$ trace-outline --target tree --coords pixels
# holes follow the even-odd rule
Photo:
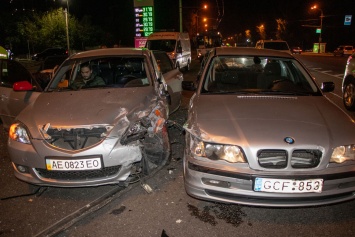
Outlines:
[[[11,24],[12,29],[7,29],[7,32],[11,30],[11,34],[5,40],[21,45],[16,48],[22,48],[22,51],[27,50],[29,45],[31,53],[37,52],[49,47],[60,47],[67,48],[65,15],[64,10],[61,8],[40,14],[33,12],[17,19],[16,24]],[[68,23],[69,28],[70,48],[73,49],[83,50],[88,46],[98,46],[102,41],[105,38],[103,30],[91,24],[89,17],[84,17],[80,23],[74,16],[68,15],[69,22]]]
[[[284,38],[286,30],[286,26],[287,24],[286,20],[279,18],[280,19],[276,19],[277,25],[276,39],[278,39],[279,40]]]
[[[265,40],[266,38],[266,34],[264,25],[259,25],[261,26],[257,26],[257,32],[259,33],[260,39]]]

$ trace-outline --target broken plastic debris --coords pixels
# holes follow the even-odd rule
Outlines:
[[[182,221],[183,220],[180,219],[176,220],[176,223],[181,223]]]
[[[143,183],[141,185],[146,192],[148,193],[152,193],[153,192],[152,188],[147,184]]]

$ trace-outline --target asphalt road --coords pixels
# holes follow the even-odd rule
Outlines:
[[[0,236],[56,236],[60,237],[85,236],[149,236],[190,237],[209,236],[316,236],[355,236],[355,201],[347,202],[329,206],[302,208],[266,208],[224,204],[201,201],[188,196],[184,190],[182,168],[182,152],[184,144],[184,136],[178,128],[172,126],[169,130],[172,146],[172,162],[157,172],[154,176],[131,185],[125,189],[115,186],[106,186],[90,188],[55,188],[41,189],[39,193],[27,196],[34,187],[26,184],[15,179],[12,173],[12,169],[6,149],[6,133],[1,131],[0,138],[0,184],[1,190],[0,199]],[[311,72],[319,81],[340,80],[338,75],[341,68],[333,69],[334,73],[330,72],[324,73],[319,68],[327,69],[327,65],[338,59],[324,59],[327,63],[321,64],[319,59],[300,55],[301,60],[307,65],[315,63]],[[187,107],[191,92],[184,92],[181,108],[170,118],[178,124],[183,124],[187,115]],[[198,62],[194,61],[191,71],[184,74],[185,80],[193,80],[198,70]],[[336,93],[330,95],[340,107],[341,102]],[[142,184],[147,184],[153,190],[149,193],[142,188]]]

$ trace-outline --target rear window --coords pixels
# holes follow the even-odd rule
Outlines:
[[[268,49],[283,50],[289,50],[289,48],[286,42],[264,42],[264,48]]]

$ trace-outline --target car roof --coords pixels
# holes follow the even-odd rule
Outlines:
[[[287,42],[284,40],[260,40],[257,42]]]
[[[290,53],[281,51],[280,50],[264,49],[260,49],[252,47],[219,47],[215,48],[215,54],[218,55],[240,55],[259,56],[268,56],[279,57],[290,58],[294,58]]]
[[[149,55],[150,51],[144,48],[105,48],[103,49],[98,49],[80,52],[69,57],[72,59],[76,59],[89,57],[102,56],[108,56],[127,55]]]

